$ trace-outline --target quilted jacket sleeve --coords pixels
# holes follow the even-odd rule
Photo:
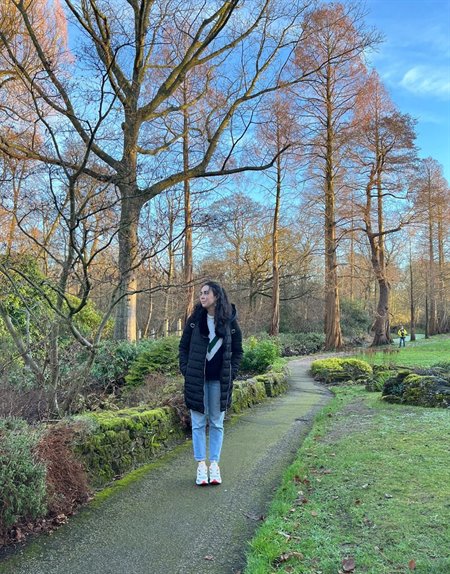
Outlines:
[[[232,378],[234,379],[236,377],[242,358],[243,354],[242,339],[242,333],[238,323],[235,319],[231,325],[231,349],[232,353],[231,362]]]
[[[179,345],[179,367],[181,372],[185,377],[188,362],[190,345],[193,330],[190,319],[186,323],[183,332]]]

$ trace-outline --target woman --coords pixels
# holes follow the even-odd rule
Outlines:
[[[194,457],[198,464],[196,481],[197,485],[214,484],[222,484],[219,463],[223,440],[225,411],[231,404],[233,381],[236,375],[242,356],[242,336],[237,320],[236,308],[229,303],[225,290],[217,283],[208,281],[200,289],[200,300],[186,324],[179,346],[179,357],[180,369],[185,379],[184,393],[186,406],[191,410],[192,432]],[[209,421],[209,470],[206,464],[207,455],[206,442],[206,427]]]

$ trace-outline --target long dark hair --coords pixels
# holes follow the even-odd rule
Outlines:
[[[215,315],[215,324],[217,333],[222,336],[225,332],[225,325],[231,318],[233,310],[231,305],[229,302],[227,294],[224,288],[220,286],[217,282],[211,281],[207,281],[202,284],[202,288],[207,285],[213,292],[213,293],[216,298]],[[197,303],[196,309],[202,309],[201,303]]]

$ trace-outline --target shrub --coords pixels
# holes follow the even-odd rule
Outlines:
[[[178,373],[179,365],[178,353],[179,337],[166,337],[152,342],[150,348],[139,354],[134,362],[125,378],[127,386],[141,386],[144,382],[144,377],[149,373],[153,372],[169,374],[173,374]]]
[[[29,518],[33,519],[46,514],[46,470],[44,464],[37,460],[35,449],[40,435],[25,422],[18,419],[0,419],[0,534],[4,534],[10,527],[22,520]]]
[[[372,367],[364,361],[356,359],[329,358],[331,359],[320,359],[313,362],[311,366],[311,372],[315,379],[326,383],[354,381],[361,382],[367,381],[372,375]]]
[[[281,352],[282,356],[293,356],[306,355],[316,353],[323,349],[325,341],[325,335],[321,333],[283,333],[279,335],[279,339],[281,347]]]
[[[141,345],[132,343],[125,341],[105,341],[99,347],[91,371],[91,376],[97,385],[106,388],[111,385],[115,386],[124,384],[126,375],[138,355]]]
[[[366,384],[366,390],[373,392],[379,392],[383,390],[385,383],[392,375],[392,371],[386,370],[379,370],[374,368],[373,378]]]
[[[249,373],[264,373],[280,355],[280,349],[279,345],[275,339],[267,339],[259,340],[255,337],[249,337],[244,343],[244,352],[240,368],[241,371]]]

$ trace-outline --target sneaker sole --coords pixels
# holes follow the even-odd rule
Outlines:
[[[208,484],[208,482],[207,481],[204,481],[200,482],[196,482],[196,485],[199,486],[207,486]]]
[[[220,485],[221,483],[222,482],[217,480],[213,480],[208,484],[215,485]]]

